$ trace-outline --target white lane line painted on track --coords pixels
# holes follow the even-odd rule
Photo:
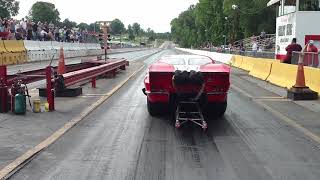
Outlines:
[[[52,144],[60,138],[68,131],[78,123],[81,121],[108,99],[115,93],[139,72],[145,68],[144,64],[142,67],[133,73],[127,78],[109,92],[105,94],[97,101],[86,109],[78,116],[74,118],[58,130],[55,132],[45,140],[36,146],[29,150],[24,154],[16,159],[12,162],[0,170],[0,180],[4,180],[8,178],[24,166],[29,160],[33,158],[40,152]]]
[[[270,112],[275,116],[281,120],[285,122],[303,134],[317,143],[320,144],[320,137],[310,131],[306,128],[299,124],[295,121],[284,115],[280,112],[274,109],[268,105],[264,103],[263,104],[263,100],[256,99],[252,96],[240,88],[236,86],[232,85],[232,89],[248,97],[254,102],[261,106]]]

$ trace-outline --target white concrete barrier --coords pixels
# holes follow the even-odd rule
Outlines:
[[[60,50],[61,47],[63,47],[63,43],[62,42],[52,41],[52,48],[56,50]]]
[[[64,50],[64,54],[65,58],[70,58],[74,57],[73,51],[69,50]]]
[[[76,51],[80,50],[80,47],[79,43],[69,43],[69,45],[71,48],[70,47],[71,50]]]
[[[88,56],[87,55],[87,54],[86,50],[81,50],[77,52],[77,56],[80,57]]]
[[[24,43],[24,45],[28,52],[29,51],[36,51],[40,50],[40,45],[39,41],[35,41],[25,40]]]
[[[233,56],[232,54],[228,54],[213,52],[205,51],[201,50],[197,50],[181,48],[175,48],[182,51],[187,52],[194,54],[207,56],[211,58],[216,61],[223,63],[228,64],[231,62]]]
[[[92,49],[101,49],[100,45],[95,43],[88,43],[87,45],[86,43],[86,48],[91,50]]]
[[[104,53],[99,44],[95,43],[68,43],[64,42],[48,41],[31,41],[27,40],[29,41],[24,41],[25,48],[28,50],[28,62],[43,61],[45,61],[53,59],[58,59],[59,57],[59,52],[61,47],[63,47],[64,48],[64,52],[65,58],[72,58],[76,57],[93,56],[100,55]]]
[[[32,62],[39,61],[41,60],[40,55],[40,53],[44,52],[42,51],[28,51],[27,55],[28,53],[28,62]]]
[[[104,49],[90,49],[92,50],[88,50],[88,56],[103,55],[104,53]]]
[[[64,43],[62,44],[65,51],[67,51],[72,50],[72,46],[68,43]]]
[[[78,49],[81,50],[86,50],[86,47],[84,43],[79,43],[78,45]]]
[[[86,49],[90,50],[91,48],[92,50],[92,44],[90,43],[86,43],[85,47],[86,45]]]
[[[52,50],[53,49],[51,41],[42,41],[38,43],[40,44],[40,50],[46,51],[47,50]]]

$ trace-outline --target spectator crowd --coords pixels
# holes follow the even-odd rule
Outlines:
[[[275,37],[271,34],[267,35],[266,32],[262,31],[260,35],[256,36],[254,35],[248,38],[234,42],[234,43],[225,44],[220,46],[215,47],[212,43],[208,42],[205,42],[202,46],[201,44],[200,49],[204,49],[219,52],[229,52],[238,53],[243,56],[246,51],[251,53],[252,56],[256,56],[259,51],[259,53],[264,52],[274,52],[275,50]]]
[[[81,30],[77,28],[60,27],[56,25],[51,22],[32,22],[31,20],[27,20],[23,18],[22,20],[8,19],[5,18],[1,19],[0,17],[0,39],[5,40],[24,40],[47,41],[71,42],[86,42],[89,34],[87,30]]]

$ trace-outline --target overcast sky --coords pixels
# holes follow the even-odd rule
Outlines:
[[[53,3],[60,12],[60,18],[63,20],[67,18],[78,23],[83,22],[90,23],[101,20],[111,20],[118,18],[126,25],[138,22],[145,30],[149,27],[157,32],[170,32],[170,23],[173,18],[177,17],[180,13],[188,8],[192,4],[196,4],[199,0],[41,0],[44,1]],[[32,5],[32,4],[40,0],[18,0],[20,3],[20,9],[19,14],[16,18],[20,19],[26,16]]]

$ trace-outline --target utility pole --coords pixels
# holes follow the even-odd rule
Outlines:
[[[227,42],[227,38],[226,35],[223,35],[224,39],[224,47],[226,47],[226,43],[227,43],[226,40]]]
[[[233,6],[232,4],[232,8],[234,11],[233,26],[233,31],[232,36],[230,40],[233,43],[237,38],[239,29],[240,21],[240,8],[239,6],[234,4]]]
[[[122,45],[122,30],[120,33],[120,48],[124,47]]]

